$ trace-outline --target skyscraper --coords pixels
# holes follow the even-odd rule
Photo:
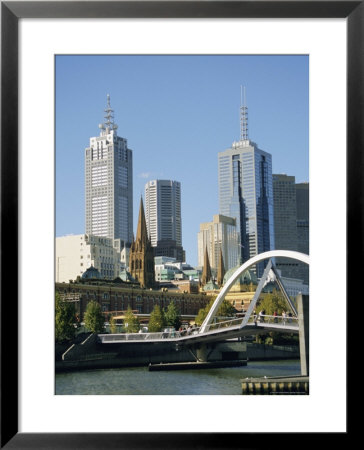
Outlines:
[[[298,251],[309,255],[309,183],[307,182],[305,183],[296,183],[297,218]],[[299,263],[299,270],[298,277],[304,281],[307,285],[309,282],[309,267],[303,263]]]
[[[275,241],[276,249],[297,250],[297,218],[296,195],[295,177],[282,174],[273,174],[274,205]]]
[[[272,155],[258,148],[257,144],[248,139],[248,110],[244,97],[244,104],[241,100],[240,115],[240,140],[233,143],[231,147],[218,154],[219,213],[224,215],[235,218],[239,235],[241,258],[243,262],[257,254],[274,249],[273,189],[272,182]],[[256,269],[257,276],[261,276],[264,268],[263,264],[259,264]]]
[[[132,150],[128,149],[127,139],[117,136],[117,126],[114,122],[114,112],[110,105],[110,96],[107,94],[107,106],[105,110],[105,122],[99,125],[100,130],[100,136],[90,138],[90,145],[85,150],[85,184],[86,234],[110,238],[116,240],[120,240],[121,248],[130,247],[133,236],[133,216],[132,193],[133,184],[132,173]]]
[[[145,184],[145,212],[147,229],[154,251],[155,256],[166,256],[176,258],[177,261],[185,262],[185,255],[182,246],[181,200],[181,189],[180,182],[168,180],[152,180]]]
[[[298,251],[297,225],[296,191],[295,176],[288,176],[284,174],[273,174],[274,211],[275,245],[276,249]],[[297,278],[297,272],[298,262],[292,259],[276,258],[276,267],[280,270],[283,277]]]
[[[275,244],[277,249],[298,251],[302,253],[309,254],[309,183],[295,183],[295,177],[281,174],[273,174],[274,209]],[[302,279],[308,285],[308,266],[300,262],[283,258],[276,258],[276,267],[281,270],[281,274],[285,277]]]

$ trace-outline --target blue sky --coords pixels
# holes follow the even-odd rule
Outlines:
[[[246,86],[246,97],[249,115],[249,137],[262,149],[272,154],[273,172],[296,176],[296,182],[309,181],[308,129],[309,119],[308,111],[309,69],[308,56],[200,55],[192,56],[124,55],[62,55],[56,57],[56,236],[84,233],[84,149],[89,146],[90,137],[99,135],[98,124],[103,121],[106,97],[109,93],[119,135],[127,139],[129,148],[133,150],[134,233],[136,229],[140,199],[146,182],[152,179],[171,179],[181,182],[182,212],[182,241],[187,261],[193,266],[197,265],[197,235],[200,223],[212,220],[213,215],[218,213],[217,153],[226,149],[240,136],[239,110],[241,85]]]

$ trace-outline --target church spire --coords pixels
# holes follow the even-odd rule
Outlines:
[[[204,264],[201,279],[201,284],[204,285],[210,281],[212,279],[211,268],[209,260],[208,252],[206,246],[205,251],[204,260]]]
[[[147,229],[145,216],[142,197],[141,198],[140,203],[139,216],[138,220],[137,231],[135,241],[137,242],[139,241],[146,245],[148,238]]]
[[[222,250],[220,249],[219,261],[218,262],[217,280],[217,284],[220,288],[223,284],[223,281],[225,273],[224,263],[223,259]]]
[[[241,141],[246,140],[248,140],[248,108],[246,105],[246,98],[245,87],[241,86],[241,90],[240,111],[240,139]]]
[[[129,260],[129,269],[132,276],[138,283],[139,281],[141,287],[149,288],[153,288],[155,283],[154,256],[153,248],[148,237],[145,217],[142,197],[141,197],[138,222],[136,235],[130,247]]]

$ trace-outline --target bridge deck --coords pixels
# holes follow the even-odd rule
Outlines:
[[[203,333],[198,333],[180,336],[179,332],[170,333],[161,333],[105,334],[99,334],[98,336],[102,344],[121,344],[154,343],[158,342],[167,343],[171,342],[183,345],[191,345],[199,343],[219,341],[238,337],[264,333],[272,331],[294,333],[298,333],[298,325],[295,323],[286,323],[285,325],[274,323],[249,323],[241,329],[240,324],[235,326],[210,330]]]

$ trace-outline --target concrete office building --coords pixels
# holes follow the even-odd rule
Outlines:
[[[68,283],[71,280],[76,280],[78,276],[82,276],[85,271],[92,266],[99,270],[101,278],[113,280],[118,277],[122,268],[120,249],[117,245],[114,247],[114,240],[109,238],[83,234],[79,235],[73,235],[58,237],[56,239],[56,251],[55,278],[56,282],[64,282]]]
[[[298,251],[297,215],[296,200],[296,190],[295,177],[284,174],[273,174],[273,181],[274,207],[274,217],[275,243],[276,249]],[[282,258],[276,258],[276,267],[281,270],[282,276],[295,278],[297,275],[298,262],[294,260]]]
[[[309,183],[295,183],[295,177],[282,174],[273,174],[273,180],[274,202],[274,215],[275,241],[276,249],[291,250],[309,254]],[[283,277],[301,279],[304,283],[308,284],[308,266],[297,261],[281,258],[276,258],[276,267],[281,271]]]
[[[179,261],[185,261],[185,253],[182,246],[181,198],[181,186],[178,181],[164,180],[152,180],[145,184],[145,213],[148,235],[154,250],[154,256],[166,256],[175,258]]]
[[[105,110],[105,122],[99,125],[101,131],[99,137],[91,137],[89,147],[85,149],[85,197],[86,233],[92,235],[114,239],[120,239],[121,247],[130,247],[133,236],[133,215],[132,192],[133,188],[132,169],[132,151],[128,148],[127,139],[117,136],[117,126],[114,122],[113,110],[110,105],[110,98],[108,94],[107,99],[107,106]]]
[[[226,271],[235,266],[240,262],[240,255],[239,236],[236,225],[236,219],[219,214],[213,216],[213,222],[200,223],[200,230],[198,233],[198,266],[201,267],[204,265],[204,254],[206,247],[207,249],[211,269],[216,272],[219,264],[220,250],[222,253],[224,266]]]
[[[233,143],[231,147],[218,154],[219,213],[236,219],[236,224],[239,235],[241,258],[243,262],[258,254],[275,248],[274,237],[272,166],[272,155],[258,148],[257,144],[248,138],[248,124],[247,108],[244,101],[240,109],[240,121],[241,127],[240,140]],[[260,263],[253,269],[258,277],[262,275],[264,268],[264,263]]]
[[[296,196],[297,218],[297,233],[298,243],[297,250],[302,253],[309,254],[309,183],[308,182],[304,183],[296,183]],[[305,283],[309,284],[309,268],[306,264],[299,263],[299,268],[297,278],[301,278]]]

